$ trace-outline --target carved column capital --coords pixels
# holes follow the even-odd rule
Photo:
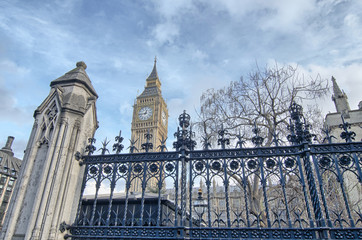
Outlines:
[[[74,126],[76,129],[80,129],[81,125],[81,120],[80,119],[76,119],[74,122]]]
[[[66,117],[61,117],[59,121],[59,125],[68,125],[68,118]]]

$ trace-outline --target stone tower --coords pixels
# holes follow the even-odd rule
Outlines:
[[[9,136],[5,145],[0,151],[0,227],[2,227],[3,221],[8,208],[10,199],[16,182],[21,164],[22,161],[14,156],[14,154],[11,148],[14,137]]]
[[[155,58],[153,69],[146,81],[146,85],[143,92],[137,97],[133,109],[133,114],[131,131],[132,141],[136,143],[134,145],[138,150],[139,152],[143,152],[141,144],[147,142],[145,135],[149,132],[153,137],[147,141],[153,144],[153,148],[149,150],[154,152],[162,150],[158,147],[165,143],[167,137],[168,121],[168,111],[166,103],[161,94],[161,83],[158,76],[156,65],[156,60]],[[138,192],[140,191],[140,183],[132,184],[131,191]]]
[[[337,112],[339,113],[348,115],[348,112],[351,110],[348,102],[348,98],[346,94],[342,91],[341,90],[338,85],[335,78],[332,75],[333,92],[332,99],[335,105],[336,109]]]
[[[344,121],[348,122],[351,126],[350,131],[354,131],[356,133],[355,140],[357,141],[361,141],[362,135],[362,100],[359,104],[357,109],[352,109],[351,111],[349,104],[347,94],[342,91],[339,87],[334,77],[332,77],[333,88],[333,92],[332,99],[334,103],[336,108],[336,112],[332,113],[328,113],[325,118],[325,123],[324,121],[325,126],[328,126],[331,135],[333,135],[337,138],[332,141],[338,141],[343,142],[344,140],[340,138],[340,134],[344,131],[339,127],[342,122],[341,118],[343,115]]]
[[[64,239],[59,227],[62,222],[70,224],[74,221],[79,201],[80,190],[84,171],[84,167],[79,165],[74,156],[77,151],[82,152],[87,144],[87,139],[93,136],[97,126],[96,107],[95,103],[98,97],[85,70],[87,65],[83,62],[78,62],[76,68],[50,83],[51,90],[47,97],[35,111],[34,116],[35,120],[25,153],[21,169],[4,224],[0,239]]]

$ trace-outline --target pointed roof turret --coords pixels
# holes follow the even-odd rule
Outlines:
[[[11,174],[17,177],[21,164],[22,161],[14,156],[14,154],[11,148],[15,137],[9,136],[6,143],[4,147],[0,149],[0,174],[4,174],[6,175]]]
[[[7,141],[5,145],[1,150],[8,153],[10,156],[14,156],[14,154],[11,148],[12,144],[14,140],[14,137],[12,136],[8,136],[8,137]]]
[[[149,80],[154,79],[158,79],[158,75],[156,66],[157,60],[157,59],[155,56],[153,69],[151,73],[147,79],[147,80],[151,79]]]
[[[349,110],[350,112],[350,107],[348,102],[348,98],[346,94],[340,89],[337,83],[335,78],[332,76],[333,91],[332,100],[333,100],[335,104],[336,110],[339,113],[344,113],[344,114],[348,113]]]
[[[343,93],[339,87],[337,83],[335,78],[332,76],[332,77],[331,81],[332,79],[333,89],[333,95],[337,97],[338,96],[342,96],[343,94]]]
[[[156,66],[157,60],[157,58],[155,57],[153,69],[149,76],[146,80],[146,85],[144,90],[140,96],[141,97],[146,97],[156,95],[161,95],[161,83],[159,79]]]
[[[85,70],[88,66],[82,61],[78,62],[77,61],[76,67],[62,76],[52,81],[50,85],[52,87],[55,85],[60,84],[64,84],[68,83],[77,82],[82,83],[91,93],[97,97],[99,97],[98,96]]]

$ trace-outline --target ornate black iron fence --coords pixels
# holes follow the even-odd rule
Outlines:
[[[351,142],[353,134],[345,129],[346,143],[311,144],[308,140],[312,137],[307,126],[301,119],[301,115],[295,105],[292,114],[291,134],[288,139],[293,142],[293,146],[260,147],[262,140],[257,131],[253,141],[257,147],[244,149],[240,143],[236,149],[227,149],[228,140],[224,130],[219,131],[221,150],[208,150],[208,143],[204,144],[206,150],[194,150],[195,143],[189,124],[189,116],[185,113],[180,116],[180,129],[174,134],[177,140],[174,144],[175,152],[154,152],[119,154],[122,144],[120,135],[114,147],[118,154],[84,156],[80,160],[85,166],[84,183],[76,220],[71,226],[62,224],[62,230],[68,229],[67,237],[75,239],[267,239],[362,239],[362,142]],[[92,139],[87,149],[90,154],[94,151]]]

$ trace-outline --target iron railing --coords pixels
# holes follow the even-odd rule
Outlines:
[[[294,145],[288,146],[261,147],[262,140],[255,129],[255,148],[242,148],[242,144],[238,144],[236,149],[227,149],[228,140],[223,129],[219,133],[220,150],[210,150],[207,143],[204,150],[194,150],[195,144],[192,131],[189,126],[190,117],[184,112],[180,117],[180,129],[175,133],[176,141],[174,145],[177,151],[167,152],[152,152],[120,154],[118,150],[123,148],[119,135],[116,145],[117,154],[77,156],[85,167],[85,173],[76,221],[71,225],[62,224],[61,230],[69,230],[65,238],[80,239],[270,239],[362,239],[362,142],[352,142],[353,135],[345,129],[346,143],[311,144],[309,128],[302,119],[300,111],[295,104],[291,111],[292,121],[290,125],[291,134],[288,138]],[[202,211],[195,211],[195,200],[200,198],[200,193],[204,202]],[[87,149],[91,154],[94,150],[93,139]]]

